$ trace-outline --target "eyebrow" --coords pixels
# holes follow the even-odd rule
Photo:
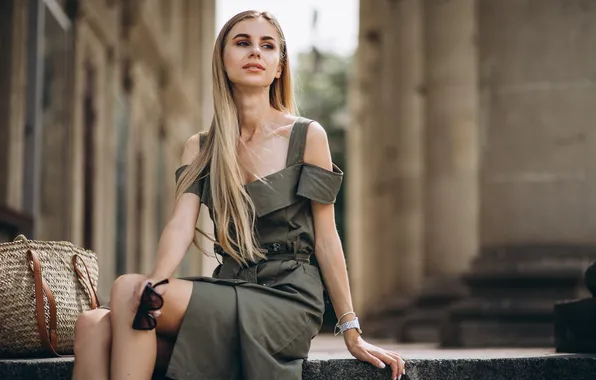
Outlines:
[[[249,34],[241,33],[239,34],[238,34],[232,39],[241,38],[249,38],[250,40],[250,36]],[[275,39],[273,37],[269,36],[264,36],[260,39],[263,40],[270,40],[275,41]]]

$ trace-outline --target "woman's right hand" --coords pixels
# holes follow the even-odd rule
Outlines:
[[[137,307],[139,307],[142,300],[142,295],[146,288],[147,284],[153,285],[158,283],[164,279],[160,278],[144,277],[146,278],[141,278],[139,282],[135,288],[136,299],[138,299]],[[159,295],[163,297],[167,289],[167,284],[163,284],[153,288]],[[148,312],[154,315],[153,316],[157,318],[161,315],[161,310],[152,310]]]

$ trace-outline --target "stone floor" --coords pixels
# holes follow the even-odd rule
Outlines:
[[[441,349],[433,344],[399,344],[392,341],[372,340],[367,340],[368,342],[389,350],[397,352],[405,359],[460,359],[465,358],[469,359],[514,358],[534,358],[550,356],[554,357],[559,356],[564,356],[567,354],[557,354],[553,348],[515,348],[469,349]],[[336,337],[329,334],[323,334],[318,336],[313,340],[309,357],[310,360],[346,359],[353,358],[347,349],[341,336]]]

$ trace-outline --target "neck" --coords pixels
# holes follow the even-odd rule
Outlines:
[[[262,133],[264,127],[269,126],[269,121],[273,118],[276,111],[271,107],[269,99],[269,87],[260,89],[236,87],[234,90],[234,99],[238,112],[240,128],[240,136],[250,138],[254,135]]]

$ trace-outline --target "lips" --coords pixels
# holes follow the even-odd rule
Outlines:
[[[257,63],[249,63],[245,65],[244,64],[243,69],[247,69],[254,68],[259,69],[264,71],[266,69],[263,66]]]

